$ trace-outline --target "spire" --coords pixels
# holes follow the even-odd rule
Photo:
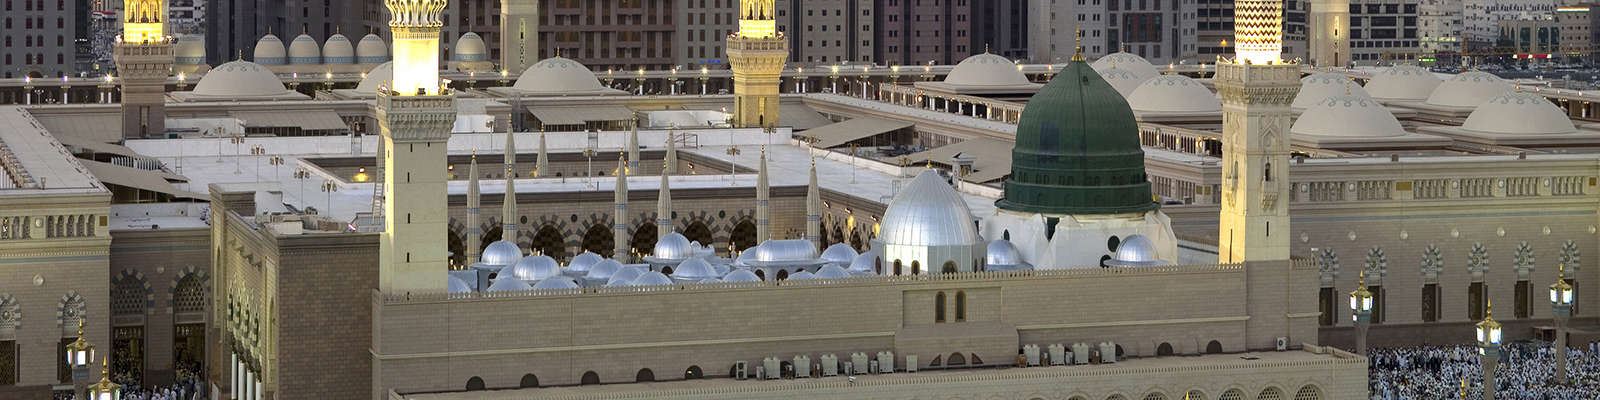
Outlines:
[[[656,221],[658,238],[674,231],[672,220],[672,212],[670,186],[670,182],[669,175],[664,171],[670,166],[670,162],[664,162],[663,168],[663,172],[660,176],[660,185],[658,191],[657,217]]]
[[[466,213],[467,223],[466,264],[470,265],[478,262],[480,258],[481,244],[480,210],[481,201],[480,196],[479,173],[475,149],[470,162]]]
[[[1074,34],[1075,38],[1075,53],[1071,60],[1072,61],[1079,62],[1086,61],[1083,55],[1082,36],[1083,32],[1079,26],[1075,24],[1075,30]]]
[[[504,168],[503,170],[506,182],[503,200],[502,232],[501,236],[503,240],[515,242],[517,227],[517,206],[515,185],[516,173],[516,153],[515,134],[508,130],[505,137],[505,145],[503,159]]]
[[[539,145],[533,177],[546,177],[550,175],[548,169],[549,166],[546,143],[546,134],[543,128],[541,126]]]
[[[628,232],[629,220],[628,213],[627,158],[619,155],[614,192],[614,198],[615,208],[613,217],[614,241],[614,250],[613,259],[626,263],[629,259],[630,240]]]
[[[637,122],[635,122],[630,130],[628,141],[628,167],[632,170],[637,170],[640,164],[639,146],[639,142],[637,126]]]
[[[769,186],[766,149],[764,144],[761,149],[757,182],[757,213],[756,218],[757,230],[757,234],[756,238],[758,243],[771,239],[770,226],[770,213],[769,204],[770,194]]]
[[[813,156],[811,162],[807,192],[807,208],[806,231],[806,239],[819,249],[823,248],[821,238],[821,215],[822,201],[820,195],[815,157]]]
[[[677,174],[677,167],[678,161],[675,143],[675,132],[669,129],[666,144],[666,154],[664,160],[663,175],[670,175]]]

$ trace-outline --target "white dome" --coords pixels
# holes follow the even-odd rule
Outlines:
[[[1125,98],[1129,96],[1142,84],[1147,81],[1150,77],[1140,75],[1128,70],[1120,68],[1109,68],[1098,72],[1105,80]]]
[[[609,259],[605,259],[595,263],[592,267],[591,266],[585,278],[599,280],[609,280],[624,267],[619,262]],[[574,261],[578,260],[575,257]]]
[[[394,69],[393,62],[386,62],[375,67],[370,71],[366,73],[366,75],[358,85],[356,89],[358,92],[376,94],[380,87],[382,87],[393,81],[393,77]]]
[[[788,262],[803,263],[818,260],[817,251],[813,243],[807,240],[799,239],[787,239],[783,240],[769,240],[762,243],[754,249],[754,261],[765,263],[783,263]]]
[[[673,284],[672,280],[662,273],[654,271],[649,271],[640,275],[631,282],[629,286],[654,286],[669,285]]]
[[[682,262],[674,269],[671,277],[676,279],[697,281],[709,278],[715,278],[720,275],[712,266],[703,259],[697,258],[692,258]]]
[[[580,287],[573,279],[563,276],[554,276],[541,280],[532,286],[532,289],[537,290],[566,289],[575,289]]]
[[[259,39],[253,52],[253,59],[255,63],[266,65],[281,65],[286,63],[286,51],[281,39],[270,33]]]
[[[1479,71],[1472,71],[1456,75],[1438,86],[1427,99],[1426,103],[1431,105],[1467,108],[1476,107],[1495,97],[1513,89],[1512,85],[1497,76]]]
[[[1506,92],[1485,102],[1472,112],[1461,127],[1466,130],[1478,132],[1505,134],[1565,134],[1578,132],[1570,118],[1558,107],[1542,96],[1534,93],[1520,92]]]
[[[564,57],[553,57],[542,60],[526,69],[516,81],[513,87],[518,90],[532,92],[549,92],[553,93],[594,91],[604,89],[593,72],[582,64]]]
[[[453,47],[453,61],[472,62],[485,61],[487,58],[487,52],[485,42],[478,34],[471,32],[467,32],[457,39]]]
[[[1347,77],[1339,74],[1319,73],[1307,76],[1301,79],[1301,88],[1292,104],[1293,109],[1304,109],[1319,104],[1322,100],[1332,96],[1349,94],[1364,97],[1370,97],[1364,88]]]
[[[1106,261],[1105,265],[1112,266],[1134,267],[1167,265],[1167,263],[1157,258],[1154,243],[1144,236],[1135,234],[1127,237],[1122,240],[1113,259]]]
[[[657,240],[651,254],[652,258],[664,261],[672,261],[683,260],[694,256],[695,249],[684,235],[676,232],[670,232]]]
[[[559,276],[561,272],[559,265],[553,258],[541,255],[524,257],[513,266],[499,273],[499,278],[510,277],[527,281],[536,281],[545,279],[554,276]]]
[[[859,255],[853,259],[849,265],[849,271],[856,272],[875,273],[875,256],[870,252]]]
[[[448,293],[454,294],[467,293],[473,292],[471,285],[463,279],[452,276],[447,276],[447,287]]]
[[[369,34],[362,38],[357,45],[356,53],[357,55],[357,62],[363,64],[375,64],[390,61],[389,56],[389,47],[383,39],[375,34]]]
[[[801,271],[795,273],[788,276],[787,280],[807,280],[816,279],[815,275],[809,272],[805,271]]]
[[[514,243],[505,240],[501,240],[492,243],[484,250],[480,257],[480,263],[488,265],[499,266],[508,266],[515,265],[522,257],[521,249]]]
[[[940,174],[931,170],[924,170],[893,198],[887,206],[881,222],[879,240],[886,244],[908,246],[971,246],[979,241],[969,208],[960,194],[948,184]]]
[[[1389,137],[1402,136],[1407,133],[1396,118],[1386,107],[1374,100],[1363,96],[1340,94],[1326,98],[1306,109],[1292,125],[1291,132],[1298,135],[1349,137]]]
[[[329,64],[350,64],[355,63],[355,51],[353,45],[347,37],[341,34],[336,33],[329,38],[325,43],[322,50],[323,62]]]
[[[858,254],[855,250],[845,243],[836,243],[823,251],[821,258],[825,261],[838,264],[846,265],[852,261]]]
[[[942,81],[948,84],[970,86],[1014,86],[1031,84],[1014,62],[998,55],[984,53],[968,57],[956,65]]]
[[[202,35],[195,35],[191,34],[180,37],[176,46],[174,63],[177,65],[197,65],[206,63],[205,37]]]
[[[1091,67],[1097,71],[1102,71],[1114,68],[1123,69],[1131,72],[1144,79],[1152,78],[1159,74],[1155,67],[1147,60],[1142,57],[1131,53],[1123,52],[1118,52],[1101,57],[1092,63]]]
[[[289,47],[288,55],[290,64],[322,64],[320,47],[314,38],[304,33],[295,38]]]
[[[1009,240],[993,240],[986,246],[986,253],[985,264],[989,266],[1002,266],[1019,265],[1025,263],[1016,247]]]
[[[256,63],[245,61],[233,61],[219,66],[207,72],[196,85],[192,93],[197,96],[221,98],[239,98],[277,96],[290,93],[277,76],[265,67]]]
[[[596,254],[588,251],[584,251],[570,260],[567,266],[568,270],[583,272],[591,271],[592,268],[605,259]]]
[[[761,278],[749,270],[745,269],[738,269],[729,273],[720,280],[723,282],[757,282],[762,280]]]
[[[816,272],[815,277],[819,279],[832,279],[847,278],[852,275],[842,267],[835,265],[828,265],[823,267]]]
[[[1384,69],[1373,76],[1365,86],[1371,97],[1384,101],[1417,101],[1427,99],[1432,92],[1440,85],[1441,80],[1430,71],[1416,66],[1395,66]]]
[[[643,268],[625,266],[618,269],[610,278],[605,286],[625,286],[646,272]]]
[[[1143,112],[1170,112],[1191,113],[1220,112],[1222,108],[1220,101],[1209,89],[1193,79],[1182,75],[1162,75],[1151,79],[1140,85],[1127,100],[1133,110]]]
[[[494,280],[487,290],[492,292],[501,291],[516,291],[531,290],[532,286],[525,281],[513,278],[505,277],[507,278],[499,278]]]

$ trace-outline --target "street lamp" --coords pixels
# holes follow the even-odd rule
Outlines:
[[[1479,348],[1483,373],[1483,400],[1493,400],[1495,392],[1495,381],[1494,374],[1501,350],[1502,330],[1502,325],[1492,318],[1492,301],[1486,301],[1486,315],[1484,320],[1476,325],[1476,337]]]
[[[109,375],[108,370],[109,356],[102,359],[102,377],[99,382],[89,387],[89,399],[98,400],[121,400],[121,386],[107,379]]]
[[[1564,264],[1560,264],[1558,268],[1558,280],[1550,286],[1550,298],[1557,329],[1555,342],[1557,363],[1555,377],[1557,384],[1565,384],[1567,380],[1566,368],[1567,364],[1566,355],[1567,340],[1565,331],[1565,327],[1570,317],[1573,300],[1574,290],[1572,285],[1565,282],[1564,271]]]
[[[89,367],[95,357],[95,346],[86,341],[84,329],[85,322],[82,318],[78,320],[78,333],[77,338],[66,346],[66,362],[72,369],[72,380],[74,392],[78,398],[87,398],[86,391],[89,374]]]
[[[302,208],[308,205],[308,201],[305,197],[305,183],[310,176],[310,172],[302,168],[294,171],[293,178],[301,181],[299,193],[299,197]]]
[[[321,191],[327,194],[327,207],[324,211],[324,215],[332,216],[332,209],[331,205],[332,201],[332,197],[339,189],[337,184],[330,180],[321,184]]]
[[[1360,273],[1358,288],[1349,295],[1352,319],[1357,329],[1357,354],[1367,355],[1366,339],[1373,305],[1373,293],[1367,290],[1364,278],[1365,272],[1363,269]]]

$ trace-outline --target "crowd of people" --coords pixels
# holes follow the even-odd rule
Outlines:
[[[123,383],[121,399],[126,400],[201,400],[210,398],[206,392],[207,388],[203,382],[192,378],[180,377],[179,381],[170,386],[150,387],[144,387],[136,383]],[[53,398],[57,400],[74,400],[74,395],[69,392],[58,392]]]
[[[1481,359],[1476,346],[1460,345],[1369,349],[1369,392],[1373,400],[1460,399],[1464,381],[1466,399],[1481,399],[1483,393]],[[1568,348],[1567,382],[1554,382],[1555,368],[1555,351],[1549,342],[1528,341],[1506,344],[1495,377],[1497,399],[1539,400],[1600,400],[1600,342]]]

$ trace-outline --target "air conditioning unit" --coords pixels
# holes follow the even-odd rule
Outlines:
[[[1276,351],[1286,351],[1288,348],[1288,339],[1285,337],[1276,337]]]
[[[748,365],[746,361],[737,361],[734,366],[734,377],[739,380],[744,380],[748,378],[747,369]]]

